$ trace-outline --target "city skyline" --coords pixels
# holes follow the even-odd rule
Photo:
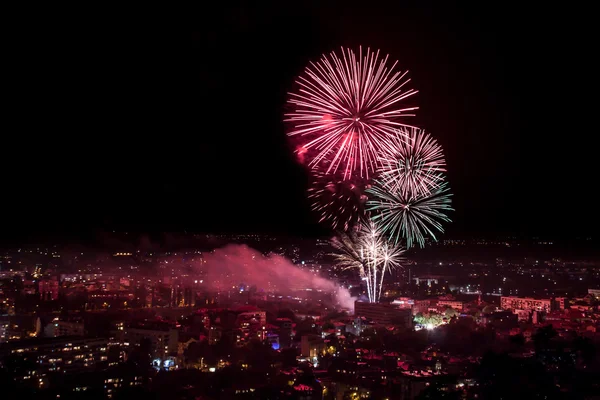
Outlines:
[[[130,16],[123,10],[76,9],[9,13],[5,55],[8,108],[0,155],[2,214],[0,218],[0,381],[5,399],[305,399],[483,399],[510,398],[589,399],[600,393],[600,240],[595,184],[598,179],[591,118],[595,90],[593,12],[563,5],[462,4],[395,1],[371,3],[362,1],[234,2],[199,3],[178,21],[149,17],[140,6]]]

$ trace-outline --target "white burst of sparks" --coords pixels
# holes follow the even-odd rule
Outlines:
[[[415,196],[426,196],[440,187],[444,180],[443,174],[446,170],[446,165],[442,148],[435,139],[423,130],[418,128],[404,128],[397,131],[397,135],[391,140],[391,144],[380,156],[381,165],[379,179],[388,190],[401,193],[403,197],[408,198]]]
[[[368,298],[370,302],[378,302],[381,298],[385,275],[392,269],[401,266],[405,249],[401,246],[392,243],[386,240],[380,228],[373,221],[367,221],[362,223],[357,231],[342,235],[334,240],[333,244],[337,251],[334,255],[339,266],[345,269],[357,269],[362,279],[366,282]]]

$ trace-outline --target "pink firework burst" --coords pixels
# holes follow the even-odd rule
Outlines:
[[[350,180],[355,175],[368,179],[376,170],[379,165],[379,154],[389,145],[389,141],[395,137],[397,129],[401,127],[411,127],[403,122],[404,117],[415,116],[412,112],[419,107],[405,107],[402,102],[418,92],[405,87],[409,80],[406,72],[396,70],[397,61],[388,66],[388,56],[380,59],[379,50],[374,52],[368,48],[365,55],[360,47],[358,54],[351,50],[342,48],[341,57],[332,52],[327,56],[323,55],[320,61],[310,64],[296,81],[298,88],[297,92],[289,93],[288,103],[294,107],[294,111],[285,115],[285,120],[291,122],[293,126],[287,136],[298,138],[297,152],[302,152],[301,159],[307,158],[309,166],[314,169],[326,163],[326,173],[340,172],[344,180]]]
[[[393,192],[401,193],[404,197],[421,196],[426,196],[438,188],[445,181],[442,173],[446,171],[446,165],[442,148],[437,141],[422,129],[414,128],[403,128],[398,130],[397,135],[389,140],[390,144],[380,156],[381,167],[379,170],[381,183]]]

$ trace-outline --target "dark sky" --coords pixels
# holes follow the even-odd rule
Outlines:
[[[591,16],[589,10],[525,8],[504,2],[459,6],[429,2],[327,2],[249,1],[189,10],[181,21],[138,15],[119,18],[92,13],[75,24],[69,16],[22,15],[14,19],[3,63],[11,72],[4,75],[9,101],[2,137],[2,218],[0,230],[4,239],[66,233],[82,235],[98,229],[144,231],[260,231],[307,235],[320,233],[305,199],[307,175],[290,154],[281,120],[287,92],[308,61],[341,46],[378,48],[399,60],[401,69],[409,69],[420,109],[416,122],[434,134],[445,150],[456,211],[447,230],[450,236],[510,234],[575,236],[595,234],[598,220],[596,149],[597,128],[590,123],[597,84]]]

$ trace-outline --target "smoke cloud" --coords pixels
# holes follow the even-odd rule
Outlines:
[[[226,288],[236,284],[243,283],[249,285],[255,285],[257,288],[280,293],[286,293],[303,290],[323,291],[332,294],[339,306],[353,311],[355,299],[350,295],[348,290],[323,277],[306,269],[302,269],[294,265],[290,260],[278,255],[265,256],[261,253],[245,245],[231,244],[221,248],[217,249],[209,253],[204,253],[201,266],[204,282],[213,285],[217,288]]]

